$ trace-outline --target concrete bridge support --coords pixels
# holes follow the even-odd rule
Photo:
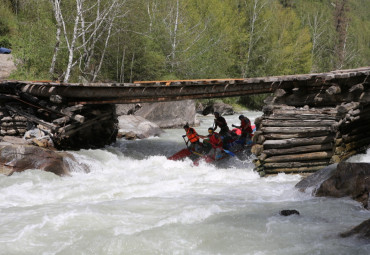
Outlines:
[[[303,84],[297,84],[289,89],[279,89],[270,97],[266,101],[267,105],[263,109],[263,116],[256,120],[257,131],[254,137],[255,146],[251,150],[258,157],[255,161],[256,170],[262,175],[276,174],[281,172],[288,173],[295,173],[314,172],[332,163],[337,163],[347,159],[355,154],[365,152],[370,144],[370,88],[368,75],[361,80],[332,80],[324,83],[314,91],[308,91]]]

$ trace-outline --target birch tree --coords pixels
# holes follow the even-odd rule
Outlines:
[[[60,43],[58,35],[62,33],[64,37],[64,41],[68,52],[68,59],[64,74],[64,82],[69,82],[73,68],[78,64],[79,66],[79,73],[89,80],[95,81],[102,67],[106,49],[107,49],[114,25],[115,19],[125,17],[123,10],[126,1],[118,0],[99,0],[95,1],[79,0],[75,0],[72,13],[68,8],[63,9],[61,5],[63,0],[53,0],[54,6],[54,15],[57,22],[56,39],[57,43],[55,48],[50,71],[52,73],[54,68]],[[61,25],[61,32],[58,30]],[[98,59],[94,59],[98,55]],[[67,21],[73,21],[70,23]]]

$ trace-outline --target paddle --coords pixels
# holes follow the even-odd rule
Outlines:
[[[232,152],[228,150],[224,149],[223,150],[224,152],[232,156],[234,156],[236,155]]]

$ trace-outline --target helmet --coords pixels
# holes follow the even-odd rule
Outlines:
[[[239,119],[242,119],[246,116],[242,115],[241,115],[240,114]]]
[[[189,128],[189,125],[187,124],[182,127],[185,129]]]
[[[219,116],[220,115],[219,112],[214,112],[214,115],[218,115]]]

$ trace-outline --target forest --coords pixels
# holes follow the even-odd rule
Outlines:
[[[130,82],[144,80],[195,79],[212,78],[237,78],[322,72],[370,65],[370,0],[94,0],[0,0],[0,47],[11,48],[17,65],[17,71],[12,74],[11,79],[36,80],[58,80],[64,82]],[[248,98],[249,104],[253,104],[254,99]]]

